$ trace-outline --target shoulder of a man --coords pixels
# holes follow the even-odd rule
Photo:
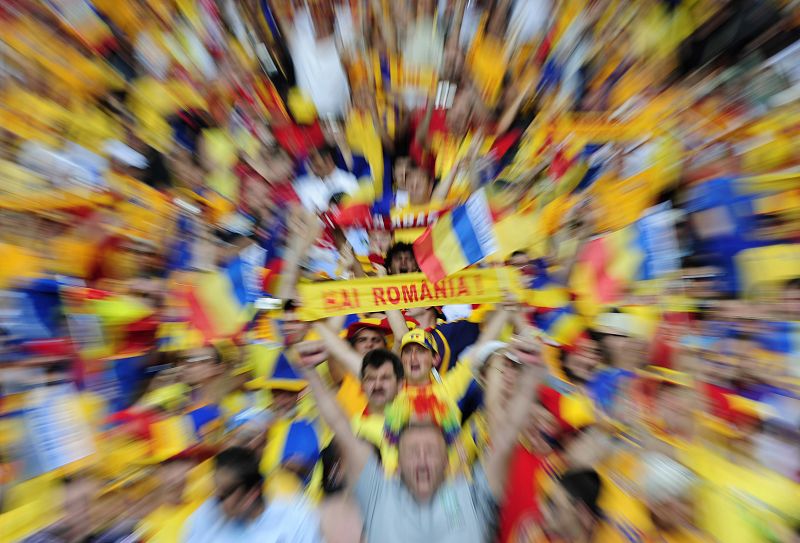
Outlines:
[[[280,532],[282,537],[289,537],[289,540],[299,543],[317,543],[321,541],[319,516],[316,509],[312,508],[305,498],[280,498],[271,501],[261,520],[266,528]]]
[[[484,521],[489,521],[496,515],[499,504],[491,489],[485,470],[480,462],[476,462],[471,479],[468,483],[468,486],[472,500],[476,510],[482,517]]]
[[[385,498],[392,483],[386,476],[375,455],[370,455],[369,459],[366,463],[359,476],[354,489],[354,494],[361,510],[365,517],[370,517],[372,512],[377,506],[379,501]]]
[[[315,510],[308,504],[306,500],[298,498],[278,498],[269,502],[267,513],[274,517],[280,518],[283,523],[290,524],[295,524],[299,525],[314,519],[316,516]]]
[[[181,531],[181,541],[188,542],[192,541],[200,534],[208,528],[214,525],[217,521],[219,513],[215,499],[209,499],[200,505],[187,519]]]

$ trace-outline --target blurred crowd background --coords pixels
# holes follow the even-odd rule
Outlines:
[[[52,541],[178,541],[183,520],[212,493],[211,457],[226,446],[264,440],[262,470],[272,493],[299,486],[311,501],[321,500],[320,478],[295,475],[298,456],[312,472],[326,441],[309,394],[280,354],[293,334],[305,335],[303,285],[422,272],[433,281],[468,268],[512,267],[525,282],[515,310],[541,332],[552,378],[539,400],[556,426],[543,446],[564,465],[589,467],[601,476],[596,541],[797,542],[800,506],[800,3],[795,0],[277,0],[5,0],[0,9],[0,542],[50,535]],[[453,257],[459,212],[480,201],[483,241]],[[444,305],[437,322],[482,322],[490,304]],[[314,437],[275,432],[275,419],[303,419],[316,428]],[[371,313],[339,321],[340,336],[353,339],[362,323],[385,316]],[[533,488],[536,476],[524,462],[511,472],[512,487]],[[347,379],[331,369],[326,378],[343,393]],[[449,343],[473,343],[457,334]],[[475,433],[463,416],[462,431]]]

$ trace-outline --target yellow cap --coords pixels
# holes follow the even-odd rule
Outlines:
[[[423,329],[419,328],[415,328],[404,335],[401,344],[401,351],[407,344],[414,343],[421,345],[427,349],[434,353],[438,353],[436,344],[431,333],[427,332]]]

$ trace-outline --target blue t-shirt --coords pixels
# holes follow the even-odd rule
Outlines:
[[[468,347],[476,342],[480,333],[480,328],[478,323],[471,322],[467,320],[457,320],[455,321],[438,324],[430,330],[436,344],[437,350],[441,358],[440,363],[437,369],[440,373],[446,372],[459,358],[462,352]]]

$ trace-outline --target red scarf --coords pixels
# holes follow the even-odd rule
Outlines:
[[[512,455],[509,472],[510,478],[515,483],[507,485],[506,494],[500,510],[499,543],[510,543],[521,522],[527,517],[531,517],[538,523],[541,519],[541,513],[538,506],[538,490],[537,477],[539,472],[543,469],[543,458],[529,451],[518,443]]]

